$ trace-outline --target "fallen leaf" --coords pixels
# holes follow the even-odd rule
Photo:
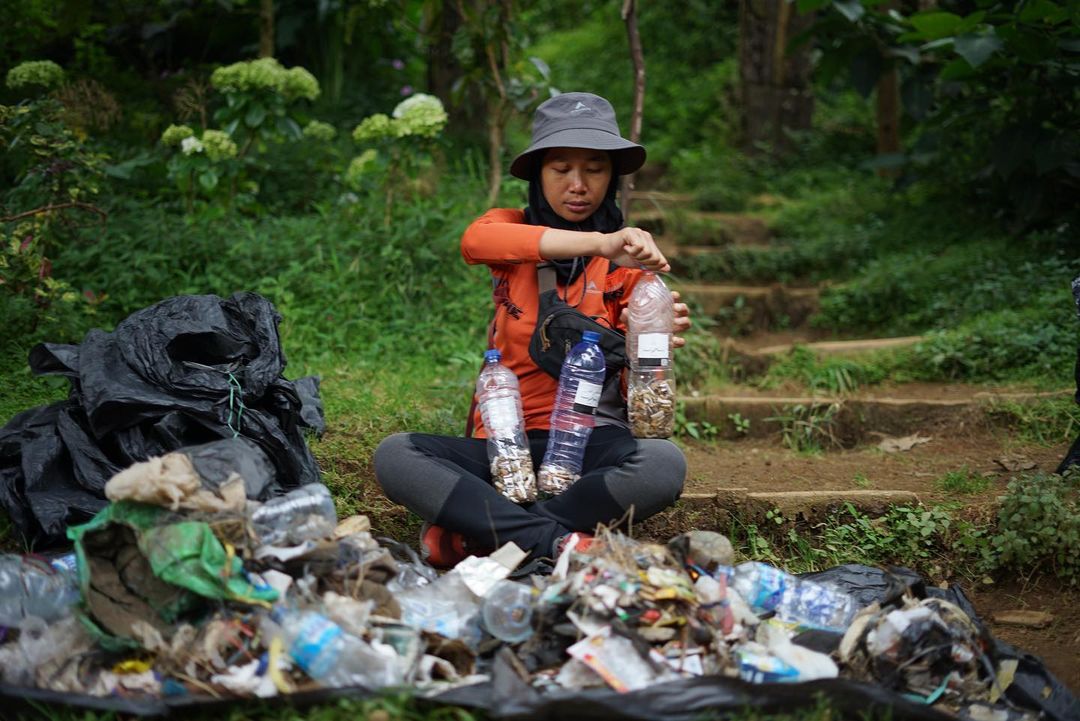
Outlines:
[[[910,450],[917,445],[929,442],[931,437],[922,435],[917,433],[902,437],[886,437],[878,444],[878,448],[887,453],[905,452]]]
[[[1037,463],[1024,456],[1017,456],[1007,455],[994,460],[1000,466],[1005,470],[1013,472],[1031,470],[1037,467]]]

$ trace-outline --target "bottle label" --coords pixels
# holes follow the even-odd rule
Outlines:
[[[644,367],[667,367],[669,362],[669,346],[670,338],[668,333],[642,333],[638,339],[638,365]]]
[[[579,383],[574,398],[573,411],[589,415],[594,415],[600,400],[602,391],[602,385],[582,380]]]

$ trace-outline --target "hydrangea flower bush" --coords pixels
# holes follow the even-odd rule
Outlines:
[[[6,84],[9,89],[16,90],[26,90],[36,86],[40,88],[49,89],[55,88],[62,84],[64,79],[64,72],[60,65],[49,60],[29,61],[18,64],[9,70],[6,77]]]
[[[357,192],[367,184],[381,184],[386,194],[387,218],[395,194],[401,191],[414,192],[422,189],[427,181],[422,175],[433,166],[434,140],[438,138],[448,121],[448,116],[442,103],[437,97],[423,93],[413,95],[398,103],[390,115],[379,113],[367,117],[354,128],[351,138],[359,144],[370,146],[363,153],[352,160],[342,177],[347,187]],[[377,177],[382,170],[381,182],[368,183]]]
[[[239,191],[257,192],[258,185],[249,176],[266,172],[269,163],[255,158],[270,152],[275,146],[305,138],[320,142],[329,142],[337,132],[327,123],[312,120],[302,129],[295,116],[299,104],[317,99],[320,93],[318,80],[303,67],[286,68],[273,58],[261,58],[256,60],[238,62],[214,69],[209,82],[223,100],[212,116],[215,127],[197,131],[185,125],[170,125],[161,136],[161,144],[175,149],[168,163],[169,173],[185,197],[189,211],[193,209],[195,196],[223,200],[230,205]]]

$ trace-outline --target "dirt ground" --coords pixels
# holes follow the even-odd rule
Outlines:
[[[924,504],[960,500],[966,503],[992,503],[1005,489],[1010,478],[1017,474],[1005,468],[1033,464],[1036,470],[1053,471],[1068,448],[1067,444],[1049,447],[1017,443],[1006,434],[998,432],[958,437],[929,436],[929,440],[903,452],[887,453],[874,446],[829,451],[821,454],[797,453],[768,440],[720,441],[710,445],[695,444],[686,448],[688,466],[687,493],[711,493],[722,490],[745,489],[750,492],[822,490],[897,490],[914,492]],[[936,481],[947,473],[965,468],[972,472],[991,476],[990,489],[976,497],[945,492]]]
[[[1027,584],[1018,579],[1004,584],[963,589],[994,636],[1024,651],[1041,658],[1049,670],[1075,694],[1080,695],[1080,588],[1068,589],[1046,579],[1032,584]],[[1047,628],[1022,627],[993,622],[994,615],[1013,610],[1027,610],[1048,613],[1053,619]]]

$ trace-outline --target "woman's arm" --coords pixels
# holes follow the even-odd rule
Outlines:
[[[670,271],[670,266],[648,232],[637,228],[623,228],[612,233],[586,232],[572,231],[525,224],[522,211],[515,209],[491,209],[467,227],[462,237],[461,252],[467,263],[474,264],[482,263],[492,265],[528,262],[536,263],[546,259],[563,259],[581,256],[599,256],[614,261],[617,265],[661,271]]]
[[[649,233],[638,228],[626,227],[612,233],[582,232],[549,228],[540,236],[539,255],[546,259],[563,259],[581,256],[600,256],[613,261],[619,266],[636,267],[659,271],[670,271],[670,266]]]

